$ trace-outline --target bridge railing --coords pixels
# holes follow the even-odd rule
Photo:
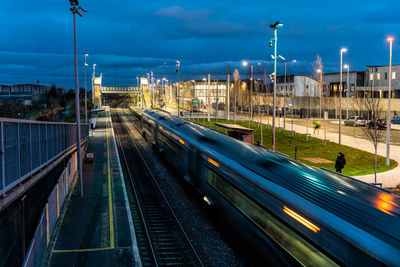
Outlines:
[[[42,122],[4,118],[0,118],[0,195],[2,195],[12,188],[28,178],[68,150],[76,145],[76,125],[72,123]],[[85,139],[88,135],[88,125],[81,125],[81,140]]]
[[[121,92],[141,92],[140,88],[139,87],[129,86],[102,86],[101,89],[102,93],[106,93],[109,92],[111,93],[116,92],[114,93]]]

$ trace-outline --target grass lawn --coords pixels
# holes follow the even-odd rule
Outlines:
[[[338,152],[342,152],[345,156],[346,160],[346,165],[342,171],[344,175],[355,176],[369,174],[374,174],[374,154],[370,153],[347,146],[327,141],[326,146],[322,140],[315,138],[309,137],[307,142],[305,135],[295,133],[293,137],[291,132],[276,127],[276,150],[289,156],[294,159],[295,157],[295,147],[297,147],[297,160],[308,165],[326,169],[335,170],[334,166]],[[392,159],[388,168],[386,165],[386,158],[378,155],[378,161],[377,172],[384,172],[392,169],[396,167],[398,163]],[[263,124],[263,145],[272,148],[272,127],[268,125]],[[260,141],[261,133],[261,129],[259,123],[251,122],[251,128],[254,129],[254,142]],[[332,163],[316,163],[306,160],[310,158],[317,158],[332,161]],[[211,127],[222,132],[226,132],[226,129],[214,125],[216,119],[212,119],[211,123]],[[206,119],[202,119],[198,120],[193,117],[192,121],[210,126]],[[249,126],[248,121],[237,121],[236,123],[245,127]],[[219,119],[218,122],[226,122],[226,120]],[[233,123],[235,122],[231,120],[226,123]],[[365,140],[366,143],[370,141]]]

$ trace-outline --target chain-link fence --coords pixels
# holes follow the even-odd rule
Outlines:
[[[30,121],[4,118],[0,118],[0,133],[1,137],[0,146],[0,195],[3,194],[26,179],[62,154],[76,144],[76,125],[71,123],[61,123]],[[81,125],[81,140],[85,139],[88,135],[89,125]]]

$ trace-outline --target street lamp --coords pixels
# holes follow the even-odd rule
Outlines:
[[[177,92],[178,96],[178,117],[180,117],[180,62],[181,64],[180,60],[177,60],[176,63],[176,71],[178,74],[178,88]]]
[[[386,166],[389,166],[390,164],[390,134],[391,126],[390,111],[391,105],[390,107],[391,101],[391,92],[392,72],[392,45],[394,38],[392,37],[388,37],[387,40],[390,44],[389,67],[389,79],[388,98],[388,106],[387,125],[387,145],[386,162]]]
[[[339,92],[340,96],[339,105],[339,140],[339,144],[341,144],[341,130],[342,112],[342,93],[343,89],[342,80],[342,70],[343,64],[342,66],[343,53],[347,52],[347,48],[342,48],[340,51],[340,83]]]
[[[249,102],[250,107],[249,126],[250,128],[250,122],[252,118],[253,114],[253,64],[250,64],[250,104]],[[246,67],[249,65],[248,61],[243,61],[242,64],[245,68]]]
[[[287,63],[294,63],[298,61],[295,59],[290,61],[284,60],[285,66],[285,71],[284,82],[285,86],[284,93],[284,121],[283,128],[286,129],[286,106],[287,98],[286,100],[287,90],[287,78],[286,80],[287,74]],[[293,116],[293,111],[292,114]]]
[[[270,28],[273,29],[274,33],[274,38],[270,39],[269,46],[272,47],[272,41],[274,41],[274,56],[272,56],[272,57],[274,61],[274,78],[273,97],[273,110],[272,131],[272,151],[276,152],[275,151],[275,120],[276,114],[275,110],[276,102],[276,88],[277,68],[277,40],[278,42],[277,34],[277,30],[283,26],[283,24],[278,21],[274,24],[270,25]]]
[[[350,88],[349,79],[349,66],[350,65],[346,64],[342,67],[345,69],[347,69],[347,81],[346,90],[347,88],[346,93],[346,98],[348,101]],[[348,104],[347,102],[346,109],[346,118],[350,117],[349,116],[348,111]]]
[[[92,102],[94,106],[95,109],[95,88],[94,90],[95,84],[94,85],[95,74],[96,64],[93,64],[92,80]]]
[[[88,123],[87,118],[87,75],[86,68],[88,65],[86,61],[87,57],[90,54],[86,53],[84,54],[85,58],[85,124],[87,124]]]
[[[76,106],[76,119],[77,151],[77,156],[78,176],[81,184],[80,191],[82,197],[83,195],[83,183],[82,176],[81,155],[81,149],[80,142],[81,138],[80,121],[80,115],[79,92],[78,69],[77,56],[76,33],[76,14],[82,17],[83,16],[79,9],[84,12],[88,12],[83,7],[79,6],[78,0],[70,0],[71,7],[70,9],[73,14],[74,36],[74,48],[75,70],[75,86],[76,92],[75,96]]]

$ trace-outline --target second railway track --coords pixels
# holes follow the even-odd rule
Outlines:
[[[137,240],[140,252],[142,264],[145,266],[163,266],[170,265],[203,266],[202,262],[181,225],[177,217],[171,208],[165,196],[159,186],[149,166],[148,166],[119,113],[112,112],[112,118],[122,163],[126,171],[126,178],[130,183],[133,196],[130,196],[131,208],[136,209],[132,211],[137,236]]]

